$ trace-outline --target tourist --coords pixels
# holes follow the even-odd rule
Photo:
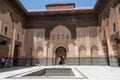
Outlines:
[[[65,60],[63,55],[63,66],[65,64]]]
[[[2,57],[0,61],[1,61],[1,67],[4,68],[5,67],[5,63],[6,61],[5,57]]]
[[[8,59],[9,58],[5,57],[5,67],[8,67]]]
[[[0,59],[0,69],[1,67],[1,57]]]
[[[37,56],[36,60],[36,64],[38,67],[39,63],[39,58]]]
[[[61,58],[59,57],[58,56],[57,64],[60,65],[60,62]]]
[[[63,65],[64,64],[64,60],[63,56],[60,56],[60,58],[59,65]]]

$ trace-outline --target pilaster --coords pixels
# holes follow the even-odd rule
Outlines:
[[[115,56],[115,50],[114,52],[113,47],[110,41],[110,30],[109,29],[108,18],[106,24],[107,22],[107,24],[105,28],[106,28],[106,34],[108,47],[108,55],[110,63],[110,66],[118,66],[118,62],[116,57]]]

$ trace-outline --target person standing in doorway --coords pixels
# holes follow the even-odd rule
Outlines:
[[[60,62],[61,58],[59,56],[57,60],[57,65],[60,65]]]
[[[64,56],[62,56],[63,58],[63,66],[65,64],[65,60]]]
[[[64,64],[64,60],[63,56],[60,56],[60,58],[59,65],[63,65]]]

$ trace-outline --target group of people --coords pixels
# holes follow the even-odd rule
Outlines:
[[[2,68],[7,67],[8,63],[8,58],[7,57],[4,57],[0,58],[0,67]]]
[[[64,65],[65,63],[63,55],[62,57],[61,55],[58,59],[58,64],[60,65]]]

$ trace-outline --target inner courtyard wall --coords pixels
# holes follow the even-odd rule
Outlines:
[[[71,33],[69,29],[65,26],[63,25],[59,25],[54,27],[50,34],[50,38],[49,40],[45,40],[45,30],[44,28],[40,29],[27,29],[26,32],[27,39],[26,46],[26,50],[29,55],[32,54],[31,57],[35,61],[36,58],[39,58],[40,60],[40,64],[43,65],[55,65],[56,63],[55,64],[56,56],[55,58],[56,53],[57,52],[55,52],[57,48],[62,46],[63,47],[66,49],[67,59],[65,60],[66,64],[71,65],[101,65],[105,65],[107,64],[103,50],[99,39],[97,33],[98,35],[98,27],[94,26],[86,27],[77,27],[76,30],[77,37],[76,39],[72,39],[71,37]],[[32,48],[31,51],[32,49],[31,53],[30,52],[30,47]]]
[[[108,59],[110,63],[109,64],[109,65],[114,66],[119,66],[120,64],[119,49],[119,27],[120,27],[119,23],[120,23],[119,19],[120,13],[119,14],[120,9],[120,5],[119,4],[115,6],[111,6],[109,9],[109,12],[108,17],[103,18],[105,17],[103,17],[101,21],[101,25],[99,29],[99,35],[100,33],[99,37],[102,43],[103,49],[104,47],[104,51],[107,57],[108,55],[109,57],[109,59]]]
[[[17,11],[17,7],[12,5],[8,0],[1,0],[0,3],[0,58],[3,57],[7,57],[9,62],[9,66],[18,66],[22,65],[23,66],[36,65],[36,59],[38,58],[40,62],[40,65],[57,65],[59,55],[60,56],[64,56],[66,65],[103,65],[116,66],[120,66],[120,13],[120,7],[119,0],[110,0],[109,3],[106,3],[106,6],[102,6],[103,10],[99,10],[100,8],[95,13],[94,10],[86,10],[74,11],[66,12],[68,11],[58,12],[60,11],[54,12],[56,11],[50,12],[30,12],[29,14],[23,15],[18,9]]]
[[[9,62],[8,66],[11,66],[16,63],[17,65],[17,63],[20,64],[18,63],[22,64],[25,57],[24,44],[24,31],[23,26],[25,17],[14,8],[13,5],[11,5],[8,1],[4,0],[1,0],[0,3],[0,58],[4,57],[8,58],[8,64]],[[16,54],[15,47],[16,45],[18,48],[17,52]]]

